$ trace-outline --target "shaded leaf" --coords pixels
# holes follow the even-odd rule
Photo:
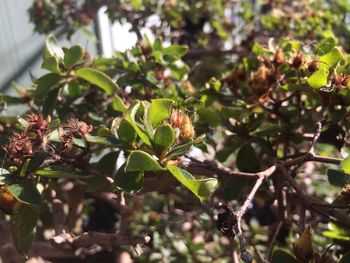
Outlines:
[[[336,186],[343,187],[349,180],[350,179],[348,174],[346,174],[337,170],[332,169],[328,169],[327,172],[328,179],[329,183]]]
[[[113,186],[121,189],[127,192],[131,193],[140,191],[142,189],[143,185],[144,172],[142,171],[131,171],[129,172],[125,171],[126,165],[126,163],[120,167],[117,172],[115,178],[113,185]]]
[[[158,127],[156,130],[154,137],[154,142],[156,150],[160,153],[161,153],[166,150],[167,150],[174,144],[175,140],[175,133],[172,127],[168,124],[167,125]]]
[[[118,159],[119,155],[119,151],[113,151],[106,154],[100,159],[96,165],[96,169],[108,175],[113,175],[116,169],[116,163]]]
[[[7,190],[12,194],[20,201],[27,204],[36,205],[41,205],[41,196],[35,185],[33,181],[29,179],[26,179],[22,181],[14,184],[12,184],[7,186]]]
[[[127,121],[123,119],[119,126],[117,131],[118,137],[120,140],[128,144],[132,144],[135,140],[137,138],[137,134],[135,130],[131,124]]]
[[[16,247],[18,251],[22,256],[27,257],[36,231],[36,225],[39,214],[39,210],[38,207],[30,205],[23,205],[17,213],[11,217],[10,224],[11,231],[13,240]]]
[[[290,254],[283,250],[279,249],[275,250],[272,256],[271,263],[282,263],[280,262],[287,263],[298,263],[296,259]]]
[[[237,164],[238,169],[243,172],[253,172],[251,173],[258,172],[260,169],[260,163],[253,148],[250,144],[245,144],[244,146],[240,148],[237,154],[236,162]]]

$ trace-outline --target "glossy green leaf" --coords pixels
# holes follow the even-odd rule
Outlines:
[[[104,90],[107,94],[111,94],[118,90],[118,87],[109,76],[102,72],[98,70],[91,68],[81,68],[76,71],[76,76],[89,82],[99,87]]]
[[[71,67],[78,62],[82,60],[84,56],[84,52],[83,48],[79,45],[75,45],[65,51],[64,58],[64,62],[65,66],[70,68]]]
[[[125,114],[125,118],[132,126],[135,130],[138,135],[145,144],[150,146],[152,145],[150,139],[147,134],[144,130],[144,127],[141,129],[136,121],[136,115],[141,105],[140,101],[135,101],[128,109]]]
[[[157,128],[154,137],[154,143],[156,150],[160,153],[161,153],[166,150],[167,150],[174,144],[175,140],[175,133],[172,127],[168,124],[167,125],[161,126]]]
[[[332,169],[328,169],[327,172],[328,179],[329,183],[335,186],[343,187],[344,185],[350,181],[350,177],[348,174],[341,172],[337,170]]]
[[[131,171],[129,172],[125,171],[126,164],[124,164],[117,171],[113,185],[115,187],[123,190],[130,193],[138,192],[142,189],[143,185],[144,172],[142,171]]]
[[[147,116],[152,126],[155,128],[164,120],[169,118],[171,113],[171,109],[174,102],[173,100],[167,99],[153,99],[150,106],[149,111],[149,115]]]
[[[119,126],[117,131],[118,137],[120,140],[128,144],[132,144],[135,140],[137,138],[137,134],[135,130],[131,124],[126,120],[122,120],[122,121]]]
[[[276,249],[273,253],[271,261],[271,263],[298,263],[298,261],[290,254],[285,251],[280,249]]]
[[[325,67],[328,68],[332,67],[338,63],[343,57],[343,55],[339,48],[333,48],[331,51],[325,54],[319,58],[318,63],[319,67],[321,68]]]
[[[163,55],[165,55],[174,56],[179,58],[183,56],[187,53],[188,49],[188,47],[179,45],[173,45],[163,49]]]
[[[310,76],[306,80],[309,86],[313,88],[319,88],[327,86],[328,82],[328,76],[329,72],[327,68],[325,67],[321,67],[320,69],[315,72]]]
[[[213,178],[199,179],[194,178],[189,172],[178,167],[171,165],[167,165],[167,168],[174,177],[183,185],[187,188],[198,197],[201,201],[209,199],[210,197],[214,192],[218,184],[218,183],[217,179]]]
[[[350,155],[346,157],[340,164],[340,170],[345,173],[350,174]]]
[[[333,37],[329,37],[324,39],[316,46],[315,52],[316,50],[316,54],[321,55],[323,55],[329,52],[335,47],[336,43],[335,39]]]
[[[155,171],[164,170],[164,169],[152,156],[145,152],[144,151],[136,150],[137,151],[132,151],[128,157],[126,163],[125,171],[127,172],[134,171]]]
[[[10,223],[10,227],[13,241],[18,251],[22,256],[27,257],[29,253],[30,248],[35,235],[36,229],[36,225],[39,215],[39,211],[38,207],[30,205],[22,205],[19,211],[11,217]]]
[[[119,96],[115,96],[113,100],[112,105],[113,109],[120,112],[126,112],[128,108],[127,107]]]
[[[33,181],[29,179],[26,179],[14,184],[12,184],[7,186],[8,191],[12,193],[20,202],[33,205],[41,205],[41,196],[35,185]]]

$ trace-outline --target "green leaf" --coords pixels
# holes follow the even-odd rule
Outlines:
[[[200,200],[201,201],[209,199],[210,197],[214,192],[216,188],[218,183],[217,179],[213,178],[199,179],[194,178],[190,173],[185,170],[182,169],[172,165],[167,165],[167,168],[172,175],[183,185],[196,195]]]
[[[350,251],[344,254],[344,255],[339,262],[340,263],[349,263],[350,261]]]
[[[52,35],[51,35],[46,39],[45,46],[44,58],[49,58],[47,57],[53,56],[58,58],[62,58],[64,57],[64,53],[62,49],[58,43],[57,39]]]
[[[113,186],[121,189],[127,192],[131,193],[138,192],[142,189],[143,185],[144,172],[142,171],[135,171],[129,172],[125,171],[126,165],[127,164],[123,164],[118,170],[116,174]]]
[[[131,124],[126,120],[122,120],[119,126],[117,131],[118,137],[120,140],[128,144],[132,144],[135,140],[137,138],[137,134],[135,130]]]
[[[56,104],[57,99],[60,92],[60,88],[57,88],[50,90],[43,104],[43,108],[42,111],[44,118],[47,118],[53,111]]]
[[[329,52],[335,47],[336,43],[335,39],[333,37],[329,37],[324,39],[316,46],[316,47],[315,51],[317,55],[323,55]]]
[[[209,107],[205,108],[204,108],[199,111],[198,110],[199,120],[202,124],[203,123],[207,124],[211,126],[219,126],[222,122],[219,112],[216,109]]]
[[[152,156],[145,152],[140,150],[135,150],[137,151],[132,151],[128,157],[126,163],[125,171],[127,172],[134,171],[155,171],[164,170],[164,169]]]
[[[45,151],[38,151],[30,160],[27,167],[27,173],[30,173],[38,169],[45,160],[47,155]]]
[[[69,68],[71,67],[78,62],[82,60],[84,56],[84,52],[83,48],[79,45],[76,45],[66,50],[64,56],[64,62],[65,66]]]
[[[335,224],[333,223],[329,223],[328,225],[329,231],[323,231],[322,234],[323,236],[335,239],[346,240],[350,240],[350,232],[344,229],[339,227]]]
[[[325,67],[321,67],[321,68],[308,77],[306,81],[310,87],[315,88],[319,88],[327,86],[328,82],[328,76],[329,72],[327,68]]]
[[[183,56],[187,53],[188,49],[188,47],[179,45],[173,45],[163,49],[163,55],[175,56],[175,57],[179,58]]]
[[[94,136],[86,133],[85,138],[89,143],[95,144],[102,145],[110,147],[114,147],[118,148],[122,146],[121,142],[116,138],[112,135],[107,136]]]
[[[343,57],[343,55],[339,48],[333,48],[332,50],[319,58],[318,62],[318,66],[321,68],[328,68],[332,67],[338,63]]]
[[[27,257],[33,240],[35,235],[36,229],[36,225],[39,215],[39,211],[38,207],[30,205],[22,205],[19,211],[11,217],[10,223],[10,227],[14,243],[18,251],[22,256]]]
[[[154,143],[156,150],[160,153],[165,152],[163,151],[167,150],[174,144],[175,140],[175,133],[172,127],[168,124],[167,125],[158,127],[156,130],[154,138]]]
[[[153,45],[153,50],[160,51],[163,49],[162,44],[162,39],[159,37],[157,37],[154,42]]]
[[[328,169],[327,172],[328,180],[330,184],[337,186],[342,187],[350,180],[349,175],[344,173],[337,170],[332,169]]]
[[[250,144],[245,144],[244,146],[240,148],[237,154],[236,162],[237,164],[238,169],[243,172],[250,172],[254,173],[260,171],[260,163],[253,148]]]
[[[54,178],[73,179],[82,179],[87,177],[91,177],[92,176],[81,175],[73,173],[67,171],[48,169],[43,169],[33,172],[33,173],[40,176],[50,178]]]
[[[7,186],[8,191],[14,195],[20,202],[33,205],[41,205],[41,196],[35,185],[33,181],[29,179],[26,179],[22,181],[14,184],[12,184]]]
[[[132,126],[135,130],[138,135],[141,139],[146,145],[150,146],[152,145],[150,139],[147,134],[144,130],[140,128],[135,119],[137,112],[141,105],[140,101],[135,101],[128,109],[125,114],[125,118]]]
[[[102,72],[98,70],[91,68],[81,68],[76,71],[76,76],[85,80],[99,87],[104,90],[107,94],[111,94],[118,90],[118,87],[109,76]]]
[[[195,143],[194,142],[191,138],[187,138],[174,146],[168,154],[168,158],[172,159],[183,155],[187,153]]]
[[[131,4],[135,10],[135,11],[139,11],[140,10],[142,6],[143,0],[131,0]]]
[[[128,108],[127,107],[119,96],[115,96],[113,100],[112,105],[113,109],[120,112],[126,112]]]
[[[59,82],[61,78],[62,77],[58,74],[54,73],[51,73],[47,74],[34,81],[34,83],[38,85],[35,91],[35,95],[36,99],[41,100],[43,100],[52,87],[56,87],[56,86]]]
[[[278,249],[274,251],[272,256],[271,263],[298,263],[298,261],[290,254],[283,250],[279,249]]]
[[[68,83],[68,92],[69,96],[74,97],[78,97],[80,94],[82,89],[78,81],[77,80],[73,80]]]
[[[108,175],[113,175],[116,169],[116,165],[119,155],[119,151],[113,151],[106,154],[100,159],[96,165],[96,169]]]
[[[174,102],[173,100],[167,99],[153,99],[150,106],[149,111],[149,115],[147,116],[152,126],[155,128],[164,120],[169,118],[171,113],[171,108]]]
[[[345,173],[350,174],[350,155],[346,157],[340,164],[340,170]]]
[[[45,57],[41,66],[41,68],[45,69],[53,73],[60,73],[61,71],[59,65],[59,59],[55,56],[50,56],[46,58]]]

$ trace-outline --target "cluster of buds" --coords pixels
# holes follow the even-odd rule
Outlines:
[[[337,90],[341,90],[349,88],[348,87],[348,83],[350,79],[349,76],[348,76],[343,73],[334,73],[331,78],[331,82],[332,86],[334,86]]]
[[[7,153],[9,157],[16,165],[20,165],[27,158],[32,156],[33,152],[33,147],[32,140],[28,135],[27,133],[14,133],[9,139],[9,141],[7,145],[5,145],[4,149],[6,153]]]
[[[37,114],[33,114],[27,117],[27,121],[28,125],[24,132],[20,133],[16,132],[11,136],[9,138],[7,143],[4,148],[10,159],[17,165],[22,164],[24,160],[33,156],[37,151],[42,150],[44,143],[44,136],[48,129],[48,124],[46,120],[44,120],[42,116]]]
[[[195,135],[194,126],[193,128],[192,122],[187,114],[183,113],[178,109],[173,109],[170,118],[170,123],[173,128],[175,128],[179,129],[180,133],[180,137],[183,139],[188,138],[193,138]]]
[[[84,136],[92,131],[92,126],[85,123],[85,122],[80,121],[76,120],[78,119],[70,118],[67,123],[62,125],[62,129],[59,130],[59,138],[61,142],[62,142],[65,149],[71,149],[73,146],[73,137],[84,138]]]

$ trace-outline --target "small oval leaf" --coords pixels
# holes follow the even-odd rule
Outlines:
[[[118,90],[118,87],[109,76],[102,72],[98,70],[91,68],[81,68],[76,71],[76,76],[89,82],[99,87],[104,90],[107,94],[111,94]]]

